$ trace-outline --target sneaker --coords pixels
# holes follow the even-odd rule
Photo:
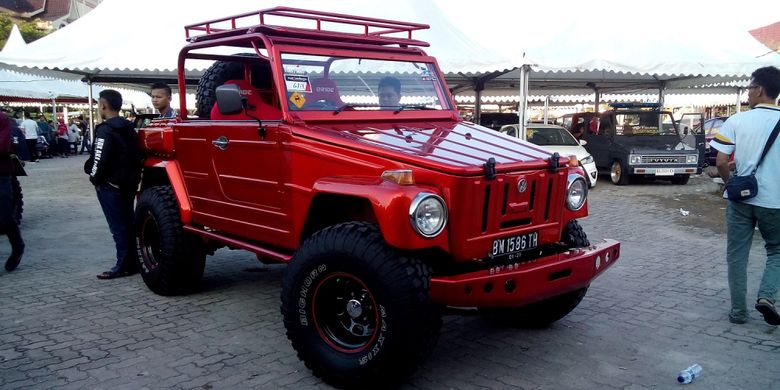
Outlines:
[[[778,314],[773,304],[769,300],[762,298],[757,301],[755,308],[763,315],[764,319],[768,324],[773,325],[780,325],[780,314]]]
[[[17,268],[21,260],[24,250],[23,245],[18,251],[12,250],[11,254],[6,261],[5,266],[6,271],[10,272]]]
[[[747,319],[746,317],[738,316],[734,316],[730,314],[729,317],[729,322],[733,323],[734,324],[743,324],[747,323]]]

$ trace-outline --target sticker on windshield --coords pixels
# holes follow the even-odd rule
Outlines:
[[[311,87],[308,76],[302,75],[284,75],[285,82],[286,88],[288,92],[298,92],[311,93]]]
[[[424,69],[421,77],[421,81],[435,81],[437,80],[436,77],[432,76],[431,75],[428,69]]]
[[[305,103],[306,100],[304,96],[298,92],[293,92],[289,99],[291,103],[295,105],[298,109],[301,109]]]

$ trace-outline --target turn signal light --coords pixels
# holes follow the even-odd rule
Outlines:
[[[401,185],[413,185],[414,181],[413,174],[411,170],[390,170],[382,172],[381,176],[382,179]]]
[[[574,155],[570,155],[569,158],[569,167],[575,167],[579,166],[579,162],[576,156]]]

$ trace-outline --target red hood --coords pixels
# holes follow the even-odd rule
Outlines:
[[[318,138],[341,144],[360,143],[359,149],[414,165],[460,175],[478,175],[484,173],[484,164],[491,158],[495,158],[497,173],[525,169],[536,169],[547,166],[550,153],[531,143],[510,137],[491,129],[467,122],[438,121],[433,122],[376,123],[371,125],[361,124],[341,123],[307,126],[307,130],[315,131]],[[564,158],[559,162],[566,163]],[[300,135],[306,135],[304,130]]]

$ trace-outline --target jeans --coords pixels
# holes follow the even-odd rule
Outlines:
[[[6,234],[13,251],[15,253],[24,249],[24,244],[19,227],[15,219],[15,202],[12,184],[12,180],[11,176],[4,175],[0,175],[0,234]]]
[[[747,317],[746,299],[748,258],[756,225],[764,240],[767,255],[765,269],[758,290],[757,299],[765,298],[774,304],[780,282],[780,209],[773,209],[737,202],[729,201],[726,213],[727,235],[727,254],[728,276],[731,299],[731,317]]]
[[[134,272],[138,267],[133,224],[134,214],[134,192],[130,191],[124,191],[107,184],[105,185],[96,186],[97,197],[99,201],[115,243],[116,249],[116,263],[110,272]]]

